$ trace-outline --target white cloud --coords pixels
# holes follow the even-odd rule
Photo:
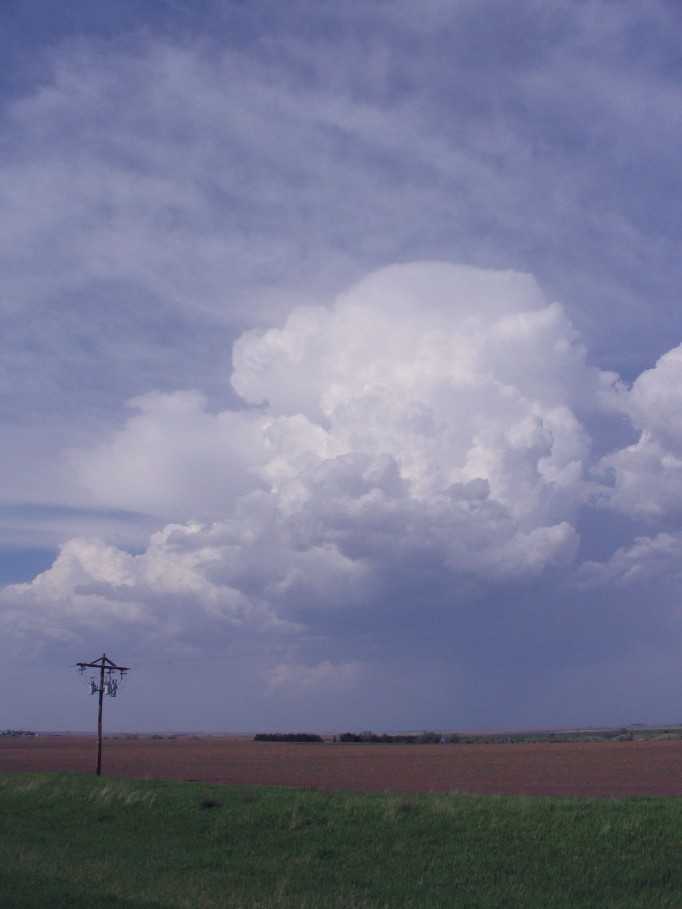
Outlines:
[[[379,590],[424,569],[456,604],[461,578],[481,584],[553,574],[573,562],[578,549],[577,515],[591,487],[586,481],[592,443],[581,417],[619,406],[621,392],[613,375],[591,368],[560,305],[547,303],[532,277],[432,262],[390,267],[369,276],[328,306],[295,309],[281,328],[247,332],[235,344],[233,386],[250,407],[211,413],[198,392],[152,393],[131,402],[137,411],[109,440],[72,454],[70,464],[98,507],[144,509],[176,522],[152,537],[145,551],[134,557],[97,541],[67,543],[53,567],[32,583],[11,588],[4,595],[37,617],[43,609],[52,623],[64,608],[64,623],[85,626],[96,616],[152,628],[155,635],[211,637],[239,624],[253,629],[315,625],[333,614],[370,615]]]
[[[211,414],[198,393],[149,394],[130,402],[139,412],[109,441],[71,456],[80,481],[98,506],[145,509],[177,520],[227,515],[237,497],[264,484],[278,495],[279,508],[291,511],[318,497],[322,505],[380,488],[393,500],[408,499],[418,508],[461,482],[485,481],[489,497],[526,529],[567,516],[581,502],[583,466],[590,451],[590,438],[578,415],[617,405],[614,376],[586,365],[585,354],[558,304],[546,304],[532,277],[442,264],[425,263],[384,269],[364,280],[329,307],[295,309],[282,328],[244,334],[235,344],[232,385],[252,409]],[[341,471],[356,491],[328,487],[340,479]]]
[[[268,421],[263,414],[246,411],[227,411],[214,415],[208,412],[206,398],[195,391],[179,391],[171,394],[150,393],[132,400],[129,405],[137,411],[110,440],[87,452],[72,452],[70,458],[74,472],[94,504],[153,513],[171,519],[185,519],[223,515],[229,511],[237,497],[256,486],[253,470],[264,462],[263,435]]]
[[[576,578],[580,584],[586,587],[596,586],[603,587],[611,583],[626,586],[642,583],[663,582],[673,577],[678,585],[682,572],[682,533],[659,533],[654,536],[641,536],[636,538],[632,544],[618,548],[608,561],[601,563],[589,561],[582,564],[576,573]]]
[[[211,542],[210,533],[198,525],[167,525],[152,536],[145,551],[138,555],[131,555],[98,539],[72,539],[63,546],[53,565],[29,583],[10,585],[3,589],[3,625],[8,632],[23,638],[31,637],[35,646],[42,640],[60,639],[82,644],[106,632],[108,638],[117,641],[142,635],[162,646],[185,643],[210,645],[212,634],[245,628],[263,630],[272,625],[283,627],[264,601],[248,596],[226,583],[215,584],[209,579],[212,566],[226,556],[226,550]]]
[[[164,525],[136,555],[98,539],[75,538],[64,544],[53,566],[31,582],[5,588],[1,595],[5,635],[28,646],[96,646],[104,632],[111,647],[155,652],[256,653],[250,685],[265,698],[297,697],[324,710],[324,696],[350,696],[378,672],[340,642],[346,639],[372,641],[378,629],[435,643],[436,628],[481,609],[481,617],[518,611],[522,627],[530,603],[560,604],[564,621],[574,625],[585,608],[607,587],[627,591],[627,609],[634,609],[640,581],[657,589],[660,626],[675,619],[669,587],[679,575],[678,535],[657,531],[609,551],[602,563],[582,552],[578,528],[590,522],[593,508],[667,520],[676,513],[675,473],[668,468],[678,449],[678,351],[672,351],[627,389],[614,374],[593,368],[560,305],[547,301],[531,276],[422,262],[379,270],[339,296],[332,305],[299,307],[280,327],[245,333],[234,346],[233,384],[246,406],[212,413],[199,392],[150,393],[131,402],[136,411],[122,426],[93,447],[71,453],[73,472],[98,508],[146,508]],[[621,448],[608,427],[620,422],[642,434],[638,444]],[[285,660],[269,648],[285,640]]]
[[[606,456],[600,462],[599,469],[607,478],[611,477],[613,486],[600,491],[602,496],[609,506],[627,513],[667,521],[677,519],[682,512],[682,346],[678,346],[661,357],[654,368],[643,372],[634,383],[628,394],[622,396],[621,407],[640,434],[636,443]]]
[[[579,501],[582,469],[591,441],[572,408],[586,413],[616,406],[615,376],[586,366],[585,354],[558,303],[548,305],[530,276],[485,271],[442,264],[426,263],[382,269],[339,297],[333,308],[296,310],[281,329],[247,333],[235,344],[233,386],[242,397],[254,404],[266,402],[274,413],[303,414],[327,430],[331,451],[393,456],[415,500],[443,493],[453,483],[481,478],[487,481],[491,497],[531,524],[544,509],[549,517],[554,500],[562,499],[559,511]]]
[[[645,430],[676,454],[682,454],[682,344],[670,351],[660,358],[653,369],[647,370],[640,375],[634,384],[628,399],[628,411],[635,426]]]

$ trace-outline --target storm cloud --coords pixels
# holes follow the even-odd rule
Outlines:
[[[673,350],[628,387],[616,374],[588,365],[586,352],[560,304],[548,301],[531,275],[424,262],[387,267],[364,278],[329,305],[297,307],[279,327],[248,331],[234,342],[232,383],[241,407],[212,413],[202,395],[186,389],[132,400],[135,412],[105,442],[71,454],[72,469],[99,509],[130,509],[136,503],[169,520],[136,555],[91,537],[65,542],[53,565],[31,582],[4,589],[4,631],[15,635],[74,641],[91,648],[101,629],[122,642],[131,637],[171,652],[191,646],[215,652],[245,640],[286,641],[288,660],[263,671],[263,686],[298,693],[355,686],[366,673],[360,653],[348,650],[344,638],[410,631],[417,653],[431,647],[440,622],[448,627],[478,611],[516,615],[523,626],[537,607],[567,610],[579,592],[635,584],[645,577],[660,587],[679,572],[681,541],[658,526],[675,518],[682,427],[677,417],[679,350]],[[580,528],[592,511],[657,519],[651,530],[597,562],[581,544]],[[296,642],[319,638],[317,663],[300,661]],[[625,422],[633,444],[618,447]],[[502,592],[509,583],[517,594],[509,603]]]
[[[0,144],[1,386],[0,619],[8,725],[83,728],[91,719],[72,691],[71,667],[104,651],[136,668],[119,728],[405,728],[675,720],[682,504],[680,176],[679,9],[665,0],[571,3],[440,2],[318,5],[273,2],[173,4],[47,3],[10,4],[0,63]]]

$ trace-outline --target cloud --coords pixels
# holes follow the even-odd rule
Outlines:
[[[579,417],[620,405],[616,377],[586,365],[585,354],[559,304],[546,304],[532,277],[441,264],[420,263],[386,268],[361,282],[328,307],[294,309],[282,328],[247,332],[234,344],[232,385],[250,409],[209,414],[202,396],[189,392],[147,395],[130,403],[139,411],[109,442],[71,456],[78,477],[98,505],[120,508],[145,507],[178,520],[225,513],[238,495],[263,487],[277,494],[279,510],[298,511],[309,502],[336,503],[379,492],[397,508],[408,504],[416,510],[435,500],[457,513],[465,512],[458,500],[460,485],[475,483],[483,503],[466,505],[470,512],[492,502],[521,527],[533,529],[554,515],[562,519],[581,502],[584,465],[590,450],[590,438]]]
[[[674,544],[680,512],[679,343],[680,332],[678,47],[681,9],[665,0],[542,4],[538,0],[443,3],[229,4],[207,1],[200,16],[144,4],[103,17],[82,3],[65,16],[11,17],[3,37],[0,261],[1,414],[4,421],[0,541],[8,578],[25,580],[15,548],[30,544],[39,576],[0,594],[8,657],[20,632],[24,648],[44,641],[62,666],[69,648],[113,638],[126,652],[235,654],[260,652],[265,665],[243,673],[262,696],[272,664],[340,667],[356,659],[366,668],[362,685],[348,691],[349,726],[372,691],[377,714],[390,703],[451,707],[486,702],[495,723],[514,696],[519,711],[546,680],[563,660],[570,681],[615,648],[614,700],[628,682],[628,659],[677,643]],[[279,639],[289,648],[285,657],[270,654]],[[283,708],[282,686],[269,694]]]
[[[533,270],[604,347],[617,332],[623,357],[644,359],[667,342],[662,320],[642,312],[647,300],[669,301],[666,325],[672,324],[679,277],[677,239],[668,201],[679,193],[675,53],[666,36],[675,32],[679,15],[667,4],[620,3],[617,16],[608,2],[541,10],[532,2],[512,9],[492,1],[484,5],[432,3],[417,15],[404,4],[381,5],[371,10],[315,10],[293,3],[284,18],[269,8],[235,12],[241,25],[171,37],[151,32],[53,42],[42,79],[4,105],[1,186],[6,215],[2,223],[4,331],[12,338],[10,392],[40,413],[78,401],[95,413],[106,403],[168,386],[206,388],[220,370],[217,344],[228,344],[245,325],[273,323],[299,300],[327,299],[353,278],[384,263],[422,256]]]
[[[368,624],[390,590],[397,610],[420,611],[423,606],[407,602],[420,582],[454,608],[478,591],[509,581],[548,580],[572,565],[579,551],[578,516],[594,493],[592,439],[585,422],[629,407],[616,375],[593,368],[560,305],[547,302],[532,276],[423,262],[380,269],[339,296],[332,306],[296,308],[280,328],[246,332],[234,345],[232,385],[246,407],[212,413],[198,392],[151,393],[130,402],[137,412],[107,440],[70,455],[74,475],[98,507],[116,509],[139,507],[172,521],[134,556],[97,540],[67,542],[53,566],[31,583],[6,589],[5,601],[24,606],[5,615],[8,630],[29,620],[50,635],[61,619],[70,632],[104,620],[170,641],[188,637],[213,647],[237,628],[266,633]]]
[[[127,553],[98,539],[75,538],[65,543],[53,565],[29,583],[10,585],[3,589],[3,627],[11,634],[26,641],[31,647],[39,647],[41,641],[60,641],[83,647],[105,634],[113,645],[137,638],[162,649],[171,648],[211,647],[211,637],[219,633],[223,640],[232,633],[236,636],[244,629],[266,633],[269,626],[285,631],[285,623],[279,620],[264,600],[248,595],[227,583],[214,584],[209,576],[215,563],[228,555],[228,547],[216,546],[199,525],[168,525],[152,536],[144,552],[138,555]]]
[[[535,654],[557,645],[557,617],[571,636],[604,589],[627,591],[622,609],[633,614],[642,579],[662,597],[650,632],[655,638],[675,619],[671,585],[679,573],[679,539],[656,528],[610,550],[603,561],[591,557],[579,533],[594,512],[669,520],[676,513],[674,486],[665,480],[662,452],[676,453],[679,351],[673,350],[628,387],[613,373],[594,367],[560,304],[548,301],[532,276],[442,263],[419,262],[388,267],[367,276],[328,305],[296,307],[280,327],[247,331],[234,343],[232,385],[242,407],[214,411],[198,391],[152,392],[130,401],[135,413],[93,446],[70,451],[68,463],[87,503],[104,511],[137,508],[163,526],[135,553],[97,537],[76,537],[65,542],[52,566],[28,583],[10,585],[0,592],[4,635],[30,653],[62,646],[93,649],[105,635],[108,647],[139,654],[254,655],[249,686],[270,704],[295,696],[324,718],[326,698],[356,697],[362,686],[402,685],[433,663],[444,674],[446,641],[456,650],[460,672],[475,671],[476,652],[505,666],[524,638]],[[408,641],[412,652],[399,673],[389,655]],[[451,636],[460,622],[478,643],[473,651]],[[622,446],[623,426],[642,435],[638,444]],[[564,656],[556,665],[556,683],[570,673]],[[634,647],[623,628],[618,644]],[[388,636],[386,651],[374,646]],[[646,448],[649,460],[633,455]]]
[[[603,497],[611,507],[623,512],[669,522],[678,520],[682,510],[682,358],[682,345],[662,356],[654,368],[642,373],[622,400],[623,410],[640,436],[635,443],[602,458],[597,468],[606,476],[611,478],[612,489],[603,490]]]
[[[263,414],[246,411],[225,411],[216,415],[207,412],[207,400],[196,391],[179,391],[171,394],[149,393],[131,400],[129,406],[137,411],[110,440],[87,452],[73,451],[70,456],[72,467],[93,503],[163,515],[168,519],[222,515],[230,509],[238,496],[254,487],[253,470],[265,460],[262,441],[266,420]]]
[[[672,579],[678,584],[682,571],[682,533],[658,533],[654,536],[639,536],[630,545],[618,548],[608,561],[601,563],[587,561],[579,567],[577,574],[580,583],[586,587],[604,587],[614,582],[620,587],[658,582]]]

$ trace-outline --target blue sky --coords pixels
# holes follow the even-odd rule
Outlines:
[[[111,729],[221,731],[464,728],[679,721],[680,572],[682,564],[682,334],[680,224],[682,118],[679,42],[682,12],[674,2],[401,2],[48,2],[7,0],[0,40],[2,497],[0,503],[1,727],[88,729],[93,709],[72,668],[103,653],[135,669],[107,719]]]

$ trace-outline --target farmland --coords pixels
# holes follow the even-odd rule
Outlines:
[[[244,737],[212,736],[112,736],[104,738],[102,771],[105,776],[145,779],[169,779],[241,785],[268,785],[343,790],[410,792],[455,792],[502,795],[581,796],[585,797],[682,796],[682,742],[679,738],[629,741],[548,741],[505,743],[489,742],[449,745],[404,745],[256,742]],[[94,736],[50,735],[34,737],[0,737],[0,772],[93,772],[97,746]]]
[[[386,909],[471,909],[503,906],[507,909],[636,909],[682,905],[681,833],[682,796],[682,739],[589,740],[489,741],[435,745],[254,742],[251,738],[219,736],[110,736],[103,741],[103,777],[95,777],[96,739],[92,735],[0,736],[0,894],[13,909],[88,909],[101,903],[119,909]]]

